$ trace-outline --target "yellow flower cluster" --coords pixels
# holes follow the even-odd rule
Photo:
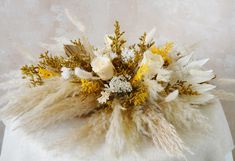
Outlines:
[[[43,78],[50,78],[59,74],[56,73],[43,68],[39,68],[38,70],[38,74]]]
[[[148,67],[145,63],[144,65],[140,66],[136,73],[136,74],[133,79],[132,81],[132,85],[133,84],[139,81],[143,78],[143,75],[148,71]]]
[[[129,102],[135,106],[141,105],[145,103],[148,97],[148,93],[145,86],[141,86],[136,92],[132,93],[129,101],[131,101]]]
[[[158,54],[162,56],[163,59],[166,64],[170,64],[171,63],[171,59],[168,54],[170,54],[168,53],[172,50],[173,46],[173,43],[171,42],[166,43],[163,47],[158,47],[154,46],[151,48],[151,52],[154,54]]]
[[[99,81],[95,81],[83,79],[81,79],[81,92],[82,92],[86,94],[90,94],[98,92],[101,90],[101,83]]]

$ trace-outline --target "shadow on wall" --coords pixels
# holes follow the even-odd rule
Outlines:
[[[230,102],[222,101],[223,108],[228,122],[232,135],[234,141],[235,139],[235,120],[234,118],[235,114],[235,110],[231,110],[231,108],[235,108],[234,106],[234,102]],[[233,149],[233,158],[235,161],[235,149]]]
[[[0,123],[0,153],[1,155],[1,150],[3,139],[5,126],[4,125],[1,121]]]

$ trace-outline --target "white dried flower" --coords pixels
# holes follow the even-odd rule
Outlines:
[[[110,59],[106,56],[97,56],[97,57],[93,59],[91,63],[92,69],[102,80],[108,80],[112,78],[114,73],[114,68],[112,63]]]
[[[128,62],[129,60],[133,59],[135,55],[133,50],[129,49],[124,49],[121,54],[122,55],[122,59],[124,62]]]
[[[70,78],[72,74],[73,71],[69,68],[63,67],[61,69],[62,72],[61,73],[62,78],[66,80]]]
[[[130,92],[132,91],[132,87],[130,82],[128,82],[126,77],[122,76],[118,76],[117,78],[116,76],[114,77],[110,80],[109,85],[105,84],[105,88],[104,89],[101,93],[101,97],[97,98],[98,102],[102,104],[107,102],[108,99],[109,101],[109,97],[111,93],[121,93]]]
[[[109,90],[114,93],[130,92],[132,91],[132,87],[130,82],[128,82],[124,76],[120,76],[116,77],[117,76],[113,77],[109,83]]]
[[[102,91],[101,93],[101,97],[100,97],[97,99],[100,104],[106,103],[107,101],[108,99],[109,101],[109,97],[111,93],[109,92],[111,91]]]

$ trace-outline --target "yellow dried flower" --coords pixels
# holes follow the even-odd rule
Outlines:
[[[137,71],[137,72],[133,79],[132,80],[132,84],[136,84],[135,83],[140,81],[143,77],[143,75],[148,71],[148,67],[145,63],[144,65],[141,65]]]
[[[39,68],[38,70],[38,74],[43,78],[50,78],[59,74],[56,73],[43,68]]]
[[[151,52],[154,54],[158,54],[162,56],[163,59],[166,64],[170,64],[171,63],[171,59],[168,55],[171,50],[172,50],[173,46],[173,42],[168,42],[162,47],[158,47],[154,46],[151,48]]]
[[[148,97],[148,92],[145,86],[140,86],[142,87],[138,87],[140,88],[136,90],[138,91],[132,93],[130,96],[129,102],[135,106],[141,105],[145,103]]]
[[[90,94],[98,92],[101,90],[101,86],[102,86],[101,82],[93,80],[91,80],[81,79],[81,92],[85,93],[86,94]]]

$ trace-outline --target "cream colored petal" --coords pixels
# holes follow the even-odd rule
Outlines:
[[[114,68],[112,63],[110,59],[106,56],[97,56],[97,57],[93,59],[91,63],[92,69],[102,80],[108,80],[112,78],[114,73]]]
[[[171,75],[172,71],[171,71],[164,69],[160,69],[158,72],[157,76],[157,80],[160,81],[169,82]]]
[[[78,67],[76,67],[75,70],[75,75],[80,78],[85,79],[91,79],[92,77],[92,73],[90,72],[88,72]]]
[[[179,93],[179,92],[180,91],[176,90],[174,91],[168,95],[165,99],[166,102],[170,102],[174,100],[178,97]]]

